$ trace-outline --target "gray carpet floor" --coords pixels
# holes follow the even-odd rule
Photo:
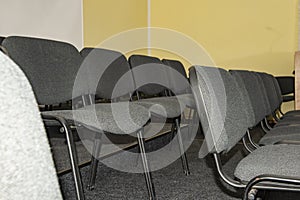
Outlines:
[[[242,191],[235,190],[234,188],[228,186],[218,177],[212,157],[208,156],[202,160],[198,158],[199,149],[202,143],[202,138],[198,136],[187,151],[187,155],[191,174],[188,177],[183,174],[180,158],[168,166],[152,173],[153,180],[155,187],[157,199],[172,200],[181,200],[202,199],[206,200],[241,199],[242,195]],[[136,174],[121,172],[110,168],[99,162],[98,171],[96,181],[96,188],[92,191],[86,190],[87,182],[87,177],[89,165],[81,167],[81,171],[86,197],[87,200],[103,199],[113,200],[122,199],[147,199],[148,197],[145,181],[143,174]],[[246,153],[241,143],[239,144],[227,154],[222,156],[222,160],[225,172],[233,177],[233,172],[235,167],[239,161]],[[68,165],[68,159],[66,151],[66,147],[62,139],[54,139],[52,142],[55,162],[61,170]],[[69,200],[76,199],[73,178],[71,172],[60,174],[59,179],[64,199]],[[274,192],[265,194],[265,199],[270,199],[274,200],[281,199],[300,199],[299,193],[290,193]],[[82,163],[89,161],[90,157],[80,142],[77,142],[77,148],[79,152],[79,157]],[[164,137],[162,137],[148,142],[147,146],[154,146],[165,141]],[[122,153],[114,155],[116,157],[122,157]],[[133,150],[136,151],[136,146]]]

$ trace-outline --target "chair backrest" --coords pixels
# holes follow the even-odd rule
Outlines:
[[[17,65],[6,56],[0,52],[0,111],[0,124],[1,128],[0,132],[1,136],[0,145],[0,199],[43,199],[54,200],[62,199],[57,177],[55,170],[47,137],[40,115],[36,101],[31,87],[24,74]]]
[[[56,41],[36,38],[12,36],[13,37],[8,37],[3,41],[2,46],[7,50],[9,55],[21,68],[29,80],[32,86],[38,102],[40,104],[54,104],[64,102],[72,99],[72,93],[75,77],[82,61],[81,55],[73,45],[67,43]]]
[[[295,77],[291,76],[277,76],[276,79],[279,85],[281,94],[284,95],[285,95],[289,94],[294,93],[295,87]]]
[[[206,142],[211,153],[217,152],[218,153],[225,151],[229,151],[245,134],[249,125],[250,127],[248,116],[245,110],[246,105],[242,94],[233,76],[228,72],[223,69],[209,67],[193,66],[190,70],[189,75],[196,104],[198,113],[205,136]]]
[[[133,55],[129,57],[129,63],[132,70],[133,76],[137,89],[137,91],[141,92],[147,95],[157,95],[164,92],[166,90],[170,89],[169,81],[167,76],[166,71],[167,66],[162,63],[158,58],[149,56],[139,55]]]
[[[242,94],[246,105],[245,110],[248,116],[249,122],[249,126],[252,127],[256,126],[258,122],[260,122],[262,118],[260,120],[256,118],[255,112],[253,106],[254,102],[251,101],[250,95],[248,91],[248,89],[244,82],[243,73],[244,72],[248,73],[246,72],[248,71],[235,70],[231,70],[229,71],[234,78]],[[258,111],[259,108],[258,107],[256,111]],[[251,86],[250,87],[252,90]]]
[[[6,37],[1,37],[0,35],[0,45],[1,45],[3,41],[5,38]]]
[[[271,113],[272,113],[277,109],[279,108],[280,103],[278,99],[277,93],[275,88],[272,76],[266,73],[258,72],[257,73],[261,78],[263,82],[266,93],[266,96],[270,105]]]
[[[252,109],[255,117],[253,125],[254,126],[259,123],[259,122],[265,118],[267,112],[267,105],[265,105],[264,93],[262,91],[261,84],[260,86],[258,78],[254,72],[252,72],[244,70],[230,70],[230,72],[236,79],[240,87],[241,88],[245,88],[247,92],[246,99],[248,95]]]
[[[162,59],[162,62],[166,65],[170,67],[171,67],[171,69],[167,69],[167,74],[169,78],[172,91],[176,94],[180,94],[191,93],[189,83],[186,72],[183,65],[180,61],[176,60],[164,59]]]
[[[82,67],[87,68],[89,72],[88,77],[90,88],[94,88],[94,91],[90,92],[101,98],[109,100],[113,100],[120,97],[126,96],[130,97],[131,93],[135,92],[135,87],[131,70],[126,58],[122,53],[116,51],[104,49],[96,48],[83,48],[80,53],[84,58],[82,65]]]
[[[273,85],[274,85],[277,96],[277,99],[279,103],[279,107],[280,107],[283,101],[283,98],[280,86],[278,81],[274,76],[270,74],[270,77],[271,75],[273,81]],[[293,89],[292,91],[294,91],[294,88]],[[294,85],[292,86],[294,87]]]

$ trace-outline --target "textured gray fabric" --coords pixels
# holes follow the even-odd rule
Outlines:
[[[271,115],[272,113],[271,107],[269,102],[265,86],[263,81],[261,77],[258,73],[254,72],[253,73],[257,78],[257,79],[259,86],[257,89],[261,90],[262,94],[262,101],[261,103],[263,107],[260,108],[264,109],[265,115],[266,116]]]
[[[163,59],[162,62],[166,65],[170,67],[171,68],[166,68],[166,72],[168,76],[169,82],[172,92],[176,94],[176,95],[180,94],[191,93],[190,86],[188,80],[183,64],[179,61],[175,60],[171,60]]]
[[[274,76],[269,74],[271,77],[272,78],[274,87],[277,95],[277,99],[279,103],[279,105],[281,105],[283,101],[281,90],[279,84],[277,80]]]
[[[162,62],[167,65],[171,67],[176,70],[181,74],[187,79],[187,75],[183,65],[180,61],[177,60],[163,59]]]
[[[278,102],[278,98],[277,93],[275,89],[274,84],[272,78],[269,74],[257,72],[257,73],[261,78],[265,88],[266,94],[266,96],[270,105],[270,108],[273,113],[279,106],[281,104]]]
[[[194,98],[193,94],[179,94],[181,95],[176,95],[176,96],[182,103],[183,101],[185,105],[190,108],[194,108],[195,109],[196,107]]]
[[[258,116],[256,121],[256,119],[253,106],[254,102],[251,102],[250,98],[249,93],[244,82],[244,78],[241,76],[245,73],[249,73],[246,71],[231,70],[230,72],[233,76],[238,85],[241,92],[246,105],[245,110],[248,116],[249,121],[248,124],[249,128],[256,126],[256,125],[259,121],[258,122],[259,118]],[[251,91],[252,88],[253,90],[253,86],[247,86],[249,87],[249,91]],[[259,115],[259,114],[260,113],[256,114]]]
[[[196,71],[196,77],[191,74],[193,70],[190,71],[190,77],[197,106],[198,112],[209,149],[212,152],[214,148],[216,152],[228,151],[245,135],[248,125],[247,113],[245,111],[245,103],[242,94],[238,88],[238,86],[234,79],[229,72],[222,69],[210,67],[203,67],[197,66],[193,67]],[[201,105],[203,105],[205,110],[201,110]]]
[[[47,111],[42,114],[49,115],[59,116],[69,120],[74,120],[80,124],[85,126],[90,129],[97,131],[103,131],[112,133],[117,134],[128,134],[133,133],[143,127],[147,123],[150,118],[150,113],[142,106],[135,102],[121,102],[117,103],[104,103],[87,106],[83,108],[76,110],[67,110]]]
[[[282,126],[276,127],[271,130],[263,136],[259,142],[259,144],[264,145],[269,145],[274,144],[281,141],[285,140],[300,141],[300,126],[296,126],[290,125],[292,126]]]
[[[143,99],[138,101],[138,103],[146,108],[152,113],[168,118],[172,118],[179,117],[184,110],[186,106],[186,99],[180,98],[175,97],[177,96],[174,96],[170,97],[162,97]]]
[[[257,176],[265,174],[274,175],[285,176],[289,176],[293,177],[300,178],[300,172],[299,168],[300,164],[300,152],[299,145],[268,145],[270,146],[265,146],[257,149],[243,159],[241,161],[237,166],[234,175],[241,180],[248,181]]]
[[[0,35],[0,45],[1,45],[3,41],[5,38],[6,37],[1,37]]]
[[[291,110],[293,111],[289,111],[284,114],[284,118],[286,116],[292,115],[290,116],[295,115],[297,116],[298,114],[300,117],[300,110]]]
[[[300,116],[298,115],[299,116],[295,115],[288,115],[290,116],[285,116],[278,121],[275,125],[274,127],[285,126],[289,125],[293,125],[300,126]]]
[[[54,104],[63,102],[72,99],[72,91],[76,75],[81,63],[81,56],[75,47],[67,43],[43,39],[24,37],[12,36],[5,39],[2,44],[8,52],[10,57],[19,65],[29,80],[33,88],[36,97],[39,104]]]
[[[132,70],[133,75],[137,90],[147,95],[156,95],[165,91],[165,90],[170,88],[165,68],[168,66],[162,64],[162,63],[158,58],[154,57],[147,56],[141,55],[133,55],[129,57],[129,63]]]
[[[247,91],[251,104],[254,113],[255,119],[254,125],[259,123],[262,119],[263,120],[266,115],[266,109],[263,103],[264,102],[262,90],[261,89],[257,78],[254,72],[247,71],[243,70],[231,70],[231,74],[237,79],[239,85],[244,86]],[[241,81],[242,82],[244,83],[242,85]]]
[[[95,48],[85,48],[80,52],[84,59],[82,67],[88,70],[89,88],[94,91],[89,92],[98,96],[98,97],[110,100],[126,95],[135,91],[135,87],[132,74],[130,70],[130,67],[124,55],[119,52],[114,51],[105,49]]]
[[[0,148],[0,199],[6,199],[13,200],[17,199],[32,200],[38,200],[42,199],[47,200],[62,199],[51,153],[45,130],[43,126],[38,107],[33,92],[29,83],[25,76],[18,66],[0,52],[0,102],[1,111],[0,118],[1,133]]]

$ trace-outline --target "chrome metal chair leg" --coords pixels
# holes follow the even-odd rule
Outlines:
[[[137,132],[137,138],[140,150],[140,155],[141,155],[144,172],[145,177],[146,181],[149,198],[151,200],[155,200],[156,198],[154,186],[152,180],[151,173],[149,167],[147,158],[145,148],[143,136],[143,131],[141,130]]]
[[[58,121],[61,124],[65,131],[68,149],[68,153],[69,153],[71,167],[74,180],[75,184],[76,195],[78,200],[83,200],[85,199],[80,172],[78,164],[78,161],[76,148],[72,133],[70,128],[67,124],[67,122],[64,118],[56,116],[44,115],[42,113],[42,118],[45,119],[50,119]]]
[[[101,136],[98,136],[101,134],[98,134],[94,142],[93,150],[92,154],[91,163],[89,174],[88,189],[89,190],[93,190],[95,187],[95,182],[97,171],[97,169],[99,161],[99,156],[102,144],[101,141]]]
[[[189,175],[190,173],[187,159],[183,144],[182,139],[181,131],[179,122],[179,118],[178,118],[176,119],[175,120],[175,121],[177,133],[178,140],[180,151],[182,164],[184,172],[185,175]]]

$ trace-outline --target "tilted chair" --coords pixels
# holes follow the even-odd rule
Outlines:
[[[1,112],[0,116],[1,134],[2,138],[0,142],[0,169],[1,167],[0,190],[1,198],[8,199],[13,199],[36,200],[40,199],[51,200],[61,200],[62,198],[57,178],[47,137],[33,92],[28,80],[22,71],[15,63],[2,53],[0,51],[0,84],[1,88],[0,97],[0,102]]]
[[[76,193],[78,199],[85,199],[77,159],[77,154],[70,127],[70,123],[82,126],[99,133],[108,132],[119,134],[137,133],[139,143],[141,148],[141,152],[144,152],[144,148],[142,136],[142,128],[148,121],[150,117],[148,111],[143,107],[136,104],[130,104],[122,103],[116,105],[108,104],[94,104],[89,106],[85,102],[90,98],[92,88],[89,84],[88,78],[97,79],[93,77],[88,77],[94,73],[89,73],[88,69],[79,67],[82,63],[82,57],[74,46],[66,43],[55,41],[24,37],[9,37],[4,40],[3,45],[8,51],[10,56],[15,62],[19,64],[31,83],[36,97],[39,104],[52,104],[74,99],[82,98],[84,108],[73,110],[66,110],[48,111],[42,113],[43,119],[54,120],[58,121],[64,129],[66,135],[72,170],[75,183]],[[148,166],[146,155],[142,153],[142,160],[145,167],[145,172],[149,194],[151,197],[153,187],[147,166]],[[120,123],[115,120],[114,114],[118,114],[122,115],[128,107],[131,118],[127,116],[122,122],[123,127],[119,127]],[[119,109],[112,111],[114,106]],[[84,73],[79,76],[79,72]],[[83,72],[78,69],[84,70]]]
[[[300,162],[299,145],[270,145],[258,148],[240,161],[236,168],[234,173],[236,181],[223,172],[220,156],[221,153],[230,151],[230,149],[236,145],[238,141],[244,137],[248,128],[253,126],[247,112],[247,105],[242,92],[234,78],[230,73],[220,68],[195,66],[190,69],[190,78],[198,112],[205,136],[206,146],[207,152],[199,152],[199,156],[203,156],[207,153],[213,154],[217,169],[220,176],[226,183],[234,187],[246,189],[243,199],[255,198],[257,190],[277,190],[300,191],[300,173],[299,166]]]

